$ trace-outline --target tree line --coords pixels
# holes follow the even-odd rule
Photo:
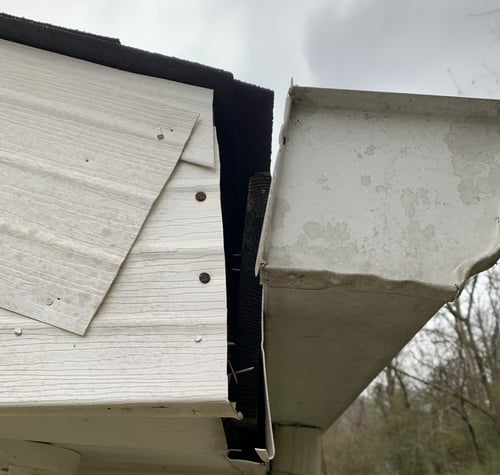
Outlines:
[[[325,472],[329,475],[401,474],[406,475],[485,475],[500,474],[500,271],[497,267],[472,278],[458,299],[442,308],[400,354],[385,369],[324,436],[324,456]]]

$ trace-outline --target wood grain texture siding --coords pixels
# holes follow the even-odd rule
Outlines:
[[[94,413],[110,414],[108,407],[129,407],[132,414],[152,408],[163,415],[206,416],[232,416],[235,411],[227,400],[226,358],[227,354],[225,274],[219,187],[219,170],[196,166],[180,162],[152,210],[134,246],[84,338],[7,311],[0,311],[0,414],[45,414],[49,411],[94,407]],[[212,278],[208,284],[202,284],[199,279],[200,272],[208,272]],[[206,192],[207,199],[201,203],[195,199],[196,191]],[[15,328],[22,328],[22,335],[15,336]]]
[[[96,80],[107,86],[99,89],[78,80],[81,61],[73,63],[74,69],[57,68],[60,63],[66,64],[67,58],[0,41],[2,68],[0,75],[0,277],[0,306],[7,309],[79,334],[84,334],[136,238],[150,210],[178,161],[199,114],[173,107],[162,99],[149,100],[124,89],[113,89],[113,69],[95,67]],[[162,141],[157,138],[159,131],[164,131]]]
[[[55,103],[60,108],[62,103],[66,105],[64,112],[73,115],[75,110],[90,109],[96,115],[115,113],[119,116],[122,124],[127,120],[134,124],[151,122],[151,114],[154,110],[165,120],[164,106],[199,112],[199,119],[183,153],[182,160],[214,168],[213,114],[212,110],[213,94],[212,90],[157,78],[130,73],[42,50],[6,41],[0,39],[0,62],[2,66],[0,86],[0,95],[7,95],[18,101],[23,100],[32,103],[36,98],[37,104],[49,107]],[[164,133],[169,131],[168,124],[164,124]],[[123,96],[128,97],[126,102],[121,101]]]

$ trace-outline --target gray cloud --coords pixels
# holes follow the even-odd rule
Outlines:
[[[273,89],[275,93],[275,138],[282,120],[284,103],[291,76],[299,85],[432,93],[486,96],[500,96],[500,10],[496,10],[499,0],[423,0],[413,1],[391,0],[217,0],[149,0],[140,4],[134,0],[52,0],[46,3],[35,0],[0,0],[0,11],[81,30],[120,38],[124,44],[221,68],[232,72],[239,79]]]
[[[307,39],[305,49],[314,83],[332,87],[456,94],[460,91],[473,95],[496,95],[496,78],[483,66],[488,64],[492,68],[500,67],[500,17],[498,11],[493,9],[495,2],[480,0],[473,2],[466,0],[451,0],[408,2],[395,0],[365,2],[352,9],[349,14],[340,19],[328,6],[309,13],[307,21]]]

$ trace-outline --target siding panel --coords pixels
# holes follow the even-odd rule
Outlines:
[[[173,107],[167,99],[158,96],[155,101],[135,95],[134,89],[114,88],[114,70],[92,64],[94,82],[105,85],[99,90],[94,83],[80,81],[80,67],[84,62],[0,41],[0,57],[2,64],[0,75],[0,261],[0,307],[82,335],[101,303],[138,234],[150,210],[177,163],[199,115],[197,111],[188,111]]]
[[[85,336],[81,337],[4,310],[0,310],[0,390],[0,418],[7,414],[40,415],[68,409],[73,415],[80,407],[86,413],[111,415],[127,406],[127,414],[154,413],[165,416],[232,416],[235,412],[228,400],[226,368],[227,356],[225,271],[220,210],[219,171],[180,162],[152,210],[138,238]],[[198,278],[201,272],[210,273],[210,283],[202,284]],[[194,198],[197,191],[204,191],[208,197],[200,203]],[[15,328],[22,329],[22,334],[16,337]]]

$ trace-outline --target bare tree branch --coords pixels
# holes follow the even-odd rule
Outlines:
[[[450,390],[446,388],[441,386],[425,380],[393,366],[389,365],[394,371],[399,372],[404,375],[421,383],[432,388],[447,394],[461,401],[462,401],[491,419],[494,419],[494,416],[484,408],[460,394],[457,394]]]

